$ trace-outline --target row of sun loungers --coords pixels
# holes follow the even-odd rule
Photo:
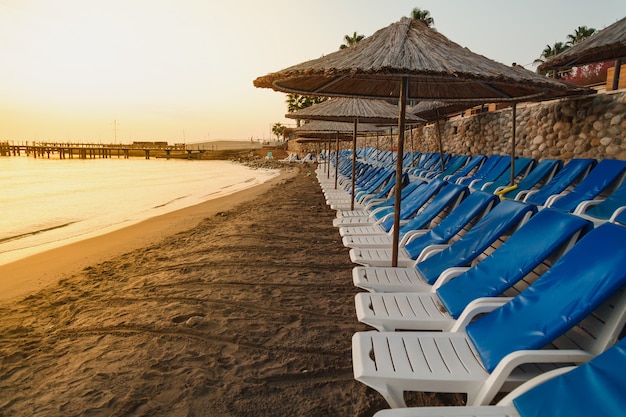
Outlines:
[[[444,156],[442,167],[440,154],[412,154],[403,161],[400,240],[398,267],[391,267],[395,176],[393,154],[365,149],[358,152],[355,182],[356,210],[346,210],[352,191],[352,160],[350,152],[340,152],[337,166],[338,176],[335,189],[334,156],[318,168],[318,177],[328,203],[338,211],[334,222],[354,263],[353,284],[366,291],[355,296],[356,318],[376,330],[355,333],[352,340],[354,378],[379,392],[394,410],[381,410],[376,416],[569,415],[621,415],[626,405],[626,379],[621,370],[626,363],[626,341],[620,341],[626,321],[626,160],[574,159],[568,162],[516,158],[513,175],[516,184],[510,187],[511,159],[507,156]],[[405,407],[405,391],[465,393],[466,407],[448,408]],[[511,392],[496,406],[490,405],[500,392]]]

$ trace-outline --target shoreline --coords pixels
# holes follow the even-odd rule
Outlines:
[[[277,176],[265,182],[225,196],[209,200],[205,202],[153,217],[104,234],[74,242],[20,259],[0,266],[0,302],[11,301],[40,290],[64,278],[77,273],[85,268],[138,248],[148,246],[170,235],[192,229],[205,218],[230,209],[237,205],[255,198],[275,185],[285,181],[296,174],[296,170],[283,168]]]

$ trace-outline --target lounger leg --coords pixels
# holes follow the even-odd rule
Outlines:
[[[392,408],[406,408],[407,406],[404,400],[404,391],[396,388],[386,385],[377,389],[378,392],[383,396],[390,406]]]

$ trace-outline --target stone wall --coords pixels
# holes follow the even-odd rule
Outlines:
[[[620,90],[615,92],[601,93],[588,97],[517,105],[517,116],[516,153],[521,156],[532,157],[539,160],[544,158],[561,159],[566,161],[575,157],[606,158],[626,160],[626,91]],[[444,152],[455,154],[509,154],[511,150],[512,129],[512,109],[510,108],[463,117],[459,116],[440,123]],[[426,126],[413,129],[412,134],[406,133],[405,151],[438,152],[436,129],[434,123]],[[358,147],[375,146],[376,138],[359,138]],[[389,136],[378,137],[379,148],[390,149]],[[349,147],[350,143],[344,143],[343,147]]]

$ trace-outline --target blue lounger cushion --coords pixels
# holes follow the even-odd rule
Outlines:
[[[626,161],[618,160],[604,159],[598,163],[598,165],[571,191],[554,202],[551,207],[565,211],[571,212],[583,201],[593,199],[606,189],[615,181],[622,177],[626,169]]]
[[[623,373],[626,368],[626,338],[594,358],[590,362],[580,365],[576,368],[564,374],[549,380],[526,392],[513,400],[513,404],[522,417],[578,417],[601,416],[622,416],[626,411],[626,378]]]
[[[537,212],[536,206],[528,204],[510,200],[506,200],[500,203],[475,225],[459,240],[452,245],[416,265],[416,268],[425,281],[432,285],[445,269],[453,267],[466,266],[503,234],[520,223],[524,217]]]
[[[529,287],[505,305],[469,324],[466,331],[487,370],[491,373],[498,363],[509,353],[520,350],[540,349],[563,334],[588,315],[611,295],[626,284],[626,257],[621,250],[606,250],[626,247],[626,228],[612,223],[605,223],[587,234],[551,268]]]
[[[468,196],[450,213],[435,227],[423,235],[407,243],[404,248],[409,256],[413,259],[416,259],[424,248],[430,245],[447,243],[450,239],[471,221],[485,211],[491,205],[496,205],[499,201],[498,197],[492,194],[478,191]]]
[[[464,273],[443,285],[436,291],[440,300],[450,315],[454,318],[458,318],[468,304],[475,299],[482,297],[490,297],[499,295],[523,278],[534,269],[537,264],[541,262],[578,232],[586,233],[593,228],[593,224],[589,221],[574,215],[550,209],[544,209],[532,217],[528,222],[501,245],[494,253],[475,265]]]

